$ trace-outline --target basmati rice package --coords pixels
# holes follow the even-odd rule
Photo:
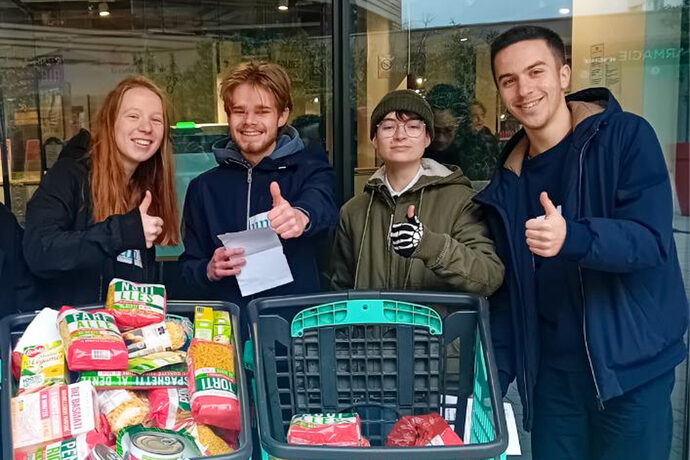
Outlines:
[[[200,424],[215,426],[237,431],[241,430],[241,417],[234,363],[234,350],[232,345],[212,342],[198,339],[194,339],[188,351],[187,358],[190,402],[194,421]]]
[[[98,405],[100,410],[107,418],[111,430],[115,435],[124,427],[142,424],[148,418],[149,412],[149,404],[135,393],[127,390],[119,389],[113,390],[99,391],[98,396]]]
[[[126,346],[115,323],[113,316],[104,312],[90,312],[64,306],[58,316],[58,326],[67,354],[68,367],[71,371],[94,370],[126,370],[128,366],[128,355]]]
[[[158,389],[150,391],[148,395],[150,410],[149,420],[152,425],[158,428],[176,430],[193,422],[187,389]]]
[[[164,321],[167,308],[167,298],[165,286],[158,284],[151,284],[135,283],[120,279],[114,278],[109,284],[106,302],[106,308],[114,317],[117,324],[121,331],[139,328]]]

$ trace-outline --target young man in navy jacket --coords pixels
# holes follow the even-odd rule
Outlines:
[[[652,127],[643,118],[623,111],[608,89],[595,88],[564,96],[571,79],[562,41],[556,33],[541,27],[521,26],[508,30],[494,40],[491,50],[493,75],[504,104],[523,127],[506,145],[502,165],[494,174],[490,185],[474,198],[485,206],[498,252],[507,268],[504,285],[492,299],[492,332],[503,392],[515,377],[523,403],[525,429],[531,429],[534,460],[548,459],[635,460],[668,458],[672,436],[671,390],[674,384],[674,369],[687,356],[683,338],[688,323],[688,307],[672,232],[673,211],[670,182],[661,148]]]
[[[338,222],[338,211],[333,194],[334,176],[326,154],[315,143],[306,149],[296,129],[286,123],[292,108],[289,77],[282,67],[272,63],[250,62],[238,65],[222,80],[220,92],[228,118],[230,137],[216,143],[214,150],[218,166],[194,179],[189,186],[184,204],[183,235],[185,250],[180,259],[184,278],[203,292],[204,296],[231,301],[243,306],[251,299],[242,297],[235,276],[240,273],[245,262],[243,248],[225,249],[216,235],[270,225],[279,235],[294,279],[291,283],[262,292],[260,296],[305,293],[321,290],[316,256],[319,243]]]

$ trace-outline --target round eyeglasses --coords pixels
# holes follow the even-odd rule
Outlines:
[[[407,136],[414,138],[420,137],[425,131],[426,124],[420,120],[408,120],[402,123],[392,120],[385,120],[377,125],[377,135],[383,138],[392,138],[395,134],[399,126],[402,127]]]

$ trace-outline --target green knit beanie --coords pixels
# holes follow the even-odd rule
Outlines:
[[[370,133],[370,140],[374,138],[378,125],[389,112],[404,111],[413,113],[417,115],[425,122],[427,131],[432,140],[434,136],[434,117],[431,107],[421,95],[412,90],[405,89],[393,91],[385,95],[374,109],[371,116]]]

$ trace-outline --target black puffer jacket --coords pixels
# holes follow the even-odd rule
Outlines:
[[[42,303],[39,292],[36,288],[36,280],[28,270],[23,257],[21,248],[23,232],[15,217],[4,205],[0,202],[0,319],[8,314],[24,311],[30,311],[40,308]]]
[[[156,282],[155,250],[146,248],[140,213],[137,207],[123,215],[114,215],[99,223],[94,223],[91,199],[89,146],[90,138],[88,131],[82,130],[64,146],[58,160],[43,178],[39,187],[27,205],[25,234],[23,244],[26,261],[31,271],[42,279],[42,287],[48,304],[58,307],[62,305],[79,305],[104,302],[109,281],[115,276],[138,282]],[[137,253],[141,258],[132,257]]]

